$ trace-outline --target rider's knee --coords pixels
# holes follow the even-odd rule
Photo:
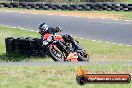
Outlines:
[[[69,42],[73,42],[73,37],[70,35],[64,35],[62,36],[65,41]]]

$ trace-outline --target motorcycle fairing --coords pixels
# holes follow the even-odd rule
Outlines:
[[[68,61],[78,61],[78,56],[76,52],[71,53],[73,52],[69,53],[69,54],[66,59]]]

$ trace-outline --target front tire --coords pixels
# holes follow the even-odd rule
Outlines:
[[[57,49],[57,47],[53,45],[49,45],[51,46],[48,46],[47,51],[49,55],[53,60],[57,62],[61,62],[64,61],[64,57],[63,53],[59,50],[59,51],[54,48],[56,47]]]
[[[86,51],[82,51],[77,53],[78,55],[78,61],[87,61],[88,62],[89,60],[89,56]]]

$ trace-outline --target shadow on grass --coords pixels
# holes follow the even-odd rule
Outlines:
[[[32,58],[38,58],[38,56],[34,56],[30,57],[32,56],[27,56],[19,54],[13,53],[7,54],[9,53],[5,53],[1,55],[0,56],[0,61],[3,62],[17,62],[25,60],[28,60]],[[43,58],[44,58],[48,56],[43,56]]]
[[[29,57],[19,54],[9,53],[11,54],[6,53],[1,55],[0,56],[0,61],[9,62],[9,61],[14,62],[16,62],[24,60],[29,58]]]

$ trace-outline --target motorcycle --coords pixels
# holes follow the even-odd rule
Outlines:
[[[77,50],[75,45],[71,43],[66,41],[61,35],[56,34],[54,35],[49,33],[45,33],[47,34],[43,35],[42,39],[43,41],[43,46],[47,48],[47,52],[51,58],[55,61],[89,61],[89,56],[87,52],[85,51],[87,50],[81,49]],[[78,45],[79,47],[78,41],[75,40],[76,45]]]

